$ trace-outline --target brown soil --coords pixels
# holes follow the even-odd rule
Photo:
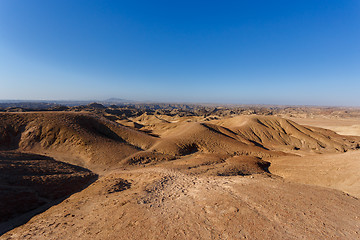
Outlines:
[[[259,175],[248,177],[233,176],[222,177],[193,176],[161,168],[147,169],[114,173],[102,178],[82,192],[73,195],[62,203],[35,217],[26,224],[9,232],[1,238],[6,239],[67,239],[71,238],[80,239],[300,239],[359,239],[360,222],[359,217],[360,201],[339,191],[324,188],[286,182],[280,179]]]
[[[55,112],[0,113],[0,148],[5,151],[18,151],[14,153],[5,152],[4,169],[14,171],[15,178],[26,179],[29,171],[34,194],[12,195],[19,202],[26,202],[29,207],[17,213],[13,210],[11,214],[20,214],[42,204],[37,195],[53,200],[80,190],[85,182],[78,180],[95,175],[85,169],[59,162],[53,159],[88,168],[100,175],[99,179],[84,190],[74,194],[65,200],[32,218],[29,222],[4,234],[0,239],[231,239],[360,239],[360,200],[356,197],[360,192],[358,166],[360,136],[344,136],[315,124],[311,126],[303,126],[294,121],[274,116],[185,115],[175,114],[139,114],[113,110],[109,111],[102,106],[93,105],[94,111],[106,111],[105,117],[93,113]],[[17,180],[6,185],[16,188],[23,180]],[[8,189],[2,187],[1,191],[7,194]],[[9,201],[3,203],[12,206]]]

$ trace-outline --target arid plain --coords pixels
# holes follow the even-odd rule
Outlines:
[[[171,105],[105,106],[94,103],[86,106],[68,107],[54,107],[40,110],[16,108],[3,109],[0,115],[0,202],[1,208],[0,229],[1,239],[249,239],[360,239],[360,110],[347,108],[285,107],[226,107]]]

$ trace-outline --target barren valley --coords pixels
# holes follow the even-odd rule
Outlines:
[[[356,109],[340,108],[239,106],[210,106],[155,104],[111,106],[93,103],[85,106],[54,106],[44,109],[33,109],[17,107],[3,108],[0,114],[0,174],[1,208],[0,229],[1,239],[243,239],[360,239],[360,130],[360,111]]]

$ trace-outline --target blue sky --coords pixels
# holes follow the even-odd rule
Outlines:
[[[0,99],[103,99],[114,97],[145,101],[198,102],[252,104],[360,105],[360,0],[350,1],[334,0],[264,1],[251,0],[243,1],[127,1],[21,0],[0,0]]]

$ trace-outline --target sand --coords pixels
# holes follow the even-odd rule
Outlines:
[[[340,118],[323,120],[323,116],[316,119],[291,118],[287,119],[276,116],[250,115],[194,116],[134,114],[124,117],[122,112],[100,108],[97,113],[81,112],[52,112],[0,113],[0,146],[3,155],[13,151],[17,154],[40,154],[46,158],[53,159],[83,167],[84,171],[91,171],[100,178],[89,186],[65,199],[55,198],[59,201],[47,210],[34,216],[30,221],[5,233],[0,239],[227,239],[360,239],[360,176],[357,170],[360,166],[359,138],[354,130],[354,119],[342,122]],[[6,162],[6,167],[14,166],[15,162]],[[347,131],[351,134],[346,136],[338,134]],[[48,184],[45,178],[41,186]],[[331,130],[321,127],[333,126]]]

